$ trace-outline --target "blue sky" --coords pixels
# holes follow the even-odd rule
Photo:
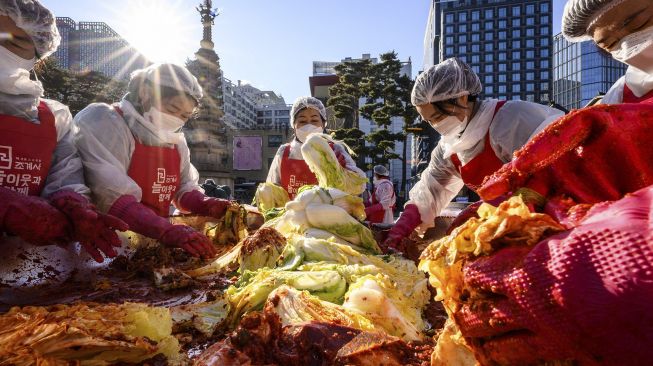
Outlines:
[[[297,0],[218,0],[213,3],[221,11],[213,30],[213,37],[222,67],[227,77],[233,80],[244,80],[259,88],[275,90],[283,95],[288,103],[298,96],[309,94],[308,79],[312,72],[312,60],[337,61],[347,56],[358,57],[365,52],[375,56],[386,51],[395,50],[403,61],[412,58],[414,76],[420,70],[423,57],[423,41],[430,0],[339,0],[319,1]],[[202,30],[195,7],[201,0],[40,0],[58,16],[66,16],[78,21],[104,21],[136,47],[157,61],[170,61],[182,63],[198,49]],[[554,32],[558,33],[564,0],[554,0]]]

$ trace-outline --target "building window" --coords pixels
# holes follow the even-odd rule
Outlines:
[[[526,91],[531,92],[535,91],[534,90],[534,86],[535,87],[534,83],[527,83],[526,86]]]
[[[466,11],[458,12],[459,22],[463,22],[467,21],[467,13]]]
[[[512,70],[515,71],[519,71],[521,67],[521,64],[518,62],[513,62],[512,65]]]
[[[492,73],[493,71],[493,65],[491,64],[486,64],[484,70],[487,73]]]
[[[460,26],[459,24],[458,30],[459,28],[459,32],[463,33],[467,32],[467,25],[465,24],[461,24]]]
[[[473,32],[477,32],[480,31],[480,24],[478,23],[472,23],[472,30]]]
[[[480,45],[476,44],[473,44],[472,47],[472,51],[473,53],[477,53],[480,52]]]
[[[507,81],[507,77],[506,74],[502,74],[504,73],[500,74],[499,74],[498,78],[498,82],[505,82]]]
[[[492,8],[490,8],[485,10],[485,18],[488,19],[492,19],[494,16],[493,12],[494,13]]]
[[[521,52],[519,51],[513,51],[512,54],[512,58],[513,60],[517,60],[521,59]]]
[[[535,36],[535,29],[533,28],[527,28],[526,31],[526,35],[527,37],[531,37]]]
[[[521,33],[519,29],[516,29],[512,31],[512,37],[515,38],[519,38],[521,37]]]
[[[540,55],[541,57],[545,57],[548,58],[549,56],[549,49],[547,48],[540,50]]]
[[[547,15],[545,15],[540,17],[540,23],[543,24],[548,24],[549,22],[549,16]]]
[[[484,61],[487,62],[493,62],[493,54],[491,53],[489,53],[484,56]]]
[[[526,7],[526,13],[527,15],[531,15],[535,14],[535,5],[533,4],[527,4]]]
[[[458,36],[458,42],[461,43],[466,43],[467,41],[467,36],[464,34]]]
[[[455,56],[454,51],[454,47],[450,46],[448,47],[446,47],[445,52],[449,57],[454,56]]]
[[[445,28],[446,35],[447,34],[455,33],[454,32],[454,27],[451,25],[447,25]]]
[[[492,29],[494,28],[494,24],[493,21],[486,21],[485,24],[485,29],[487,30]]]
[[[454,14],[452,13],[446,13],[445,18],[447,23],[454,23]]]
[[[507,21],[505,20],[499,20],[498,24],[498,28],[501,29],[506,29],[507,27]],[[506,32],[502,32],[504,33],[504,38]]]
[[[547,69],[551,66],[549,66],[549,61],[547,60],[541,60],[540,63],[540,68]]]
[[[492,32],[485,32],[484,37],[485,35],[484,39],[487,41],[492,41],[494,38],[494,33]]]
[[[506,52],[499,52],[498,55],[498,61],[506,61],[507,57],[507,56]]]
[[[512,27],[519,27],[521,25],[520,22],[520,18],[513,18],[511,24],[512,22]]]
[[[520,84],[516,83],[514,84],[512,84],[512,91],[515,93],[519,93],[521,91],[521,87]]]
[[[486,75],[484,78],[484,83],[489,84],[493,83],[493,76],[491,75]]]
[[[527,61],[526,64],[526,68],[527,70],[531,70],[535,69],[535,62],[533,61]]]
[[[503,72],[507,71],[507,64],[505,63],[499,63],[498,66],[498,71]]]
[[[526,80],[531,81],[533,81],[535,77],[534,74],[534,72],[527,72],[526,75]]]
[[[549,28],[548,26],[544,26],[540,28],[540,34],[543,35],[548,35],[549,33]]]
[[[498,49],[503,51],[506,50],[507,50],[507,42],[503,41],[498,43]]]
[[[480,18],[480,11],[476,10],[477,11],[472,11],[472,20],[475,21],[479,20]]]
[[[521,77],[520,79],[521,74],[519,73],[513,73],[512,76],[512,81],[518,81],[516,82],[520,81]]]
[[[493,94],[493,90],[492,86],[486,86],[485,89],[485,93],[486,95],[490,95]]]
[[[467,63],[467,57],[465,56],[458,56],[459,59],[464,62]]]
[[[527,50],[526,53],[526,58],[530,59],[535,58],[535,54],[534,50]]]
[[[528,17],[526,20],[526,25],[529,26],[534,26],[535,24],[535,18],[533,17]]]
[[[499,17],[506,17],[507,15],[507,8],[505,7],[501,7],[498,9],[498,13]]]
[[[480,35],[478,33],[474,33],[471,38],[472,42],[476,42],[480,41]]]
[[[527,39],[526,42],[526,48],[534,48],[535,46],[535,40],[533,39]]]
[[[545,37],[544,37],[540,39],[540,45],[543,46],[548,46],[549,44],[549,38]]]
[[[541,71],[540,76],[542,80],[546,80],[549,79],[550,76],[549,71]]]
[[[512,9],[512,15],[513,17],[517,17],[521,15],[521,10],[520,6],[513,6]]]
[[[521,42],[518,40],[514,40],[512,43],[512,48],[515,49],[521,49]]]
[[[544,2],[540,4],[540,12],[543,13],[548,13],[549,11],[549,6],[548,2]]]
[[[499,85],[498,88],[498,92],[501,93],[506,93],[507,89],[506,90],[506,85]]]
[[[461,54],[466,54],[467,52],[467,46],[463,45],[458,47],[458,53]]]
[[[472,70],[477,74],[481,71],[480,70],[478,66],[472,66]]]
[[[486,53],[487,52],[492,52],[494,50],[493,43],[489,42],[491,43],[485,43],[484,48]]]
[[[478,64],[480,61],[480,56],[478,55],[472,55],[472,63]]]
[[[278,147],[282,145],[283,143],[283,136],[281,135],[269,135],[268,138],[268,147]]]
[[[549,88],[549,84],[547,83],[541,83],[540,86],[540,90],[548,90]]]

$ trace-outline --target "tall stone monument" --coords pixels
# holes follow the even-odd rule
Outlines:
[[[212,40],[212,27],[217,16],[217,9],[212,8],[212,0],[204,0],[196,9],[200,15],[203,28],[203,38],[200,43],[200,48],[195,54],[195,58],[187,62],[188,69],[197,77],[204,91],[204,96],[197,116],[187,123],[185,131],[191,154],[191,161],[200,173],[200,182],[207,178],[212,178],[220,185],[229,185],[233,190],[233,179],[232,174],[233,160],[232,135],[231,131],[223,122],[223,100],[222,73],[219,63],[219,58],[214,49],[214,44]]]

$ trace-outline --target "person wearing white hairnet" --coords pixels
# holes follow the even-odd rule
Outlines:
[[[614,59],[629,65],[625,75],[616,82],[603,98],[602,104],[637,103],[653,99],[653,2],[646,0],[571,0],[565,5],[562,24],[562,33],[569,40],[573,42],[592,40],[602,49],[610,53]]]
[[[187,226],[171,224],[168,219],[171,201],[180,211],[221,218],[230,205],[229,201],[205,196],[198,183],[199,174],[190,161],[190,152],[181,128],[192,117],[203,95],[201,87],[195,77],[184,67],[172,64],[156,64],[132,73],[128,86],[128,92],[120,102],[113,105],[98,103],[91,104],[75,116],[76,133],[75,142],[81,156],[88,185],[99,208],[125,221],[130,226],[130,230],[155,239],[167,246],[182,248],[194,256],[210,257],[215,255],[215,249],[207,237]]]
[[[298,97],[291,108],[291,123],[295,136],[291,142],[280,146],[271,164],[266,181],[281,186],[288,192],[290,199],[294,198],[299,188],[305,185],[314,185],[318,183],[317,177],[310,170],[301,153],[301,147],[311,133],[323,133],[326,126],[326,110],[323,104],[319,99],[312,97]],[[354,161],[343,146],[336,143],[331,145],[339,162],[344,168],[358,173],[365,178],[365,173],[356,166]]]
[[[416,228],[422,233],[434,225],[435,219],[465,184],[473,190],[480,185],[486,176],[490,175],[512,159],[513,152],[521,147],[537,132],[556,119],[562,116],[563,112],[546,106],[524,101],[500,101],[495,99],[477,100],[482,88],[479,78],[467,64],[456,58],[451,58],[431,67],[417,77],[410,99],[423,120],[428,122],[442,137],[432,153],[429,167],[422,173],[420,181],[410,190],[408,201],[402,214],[390,232],[384,246],[401,250],[398,246]]]
[[[121,242],[114,230],[127,230],[127,225],[118,219],[98,212],[89,200],[89,188],[85,185],[81,161],[74,146],[72,136],[72,119],[68,107],[55,101],[42,98],[43,90],[41,83],[30,79],[30,72],[37,62],[55,51],[60,41],[53,14],[36,0],[0,0],[0,249],[3,254],[0,258],[0,302],[19,303],[21,298],[14,290],[19,287],[28,291],[40,285],[61,283],[77,270],[94,268],[89,254],[96,262],[104,262],[104,256],[114,257]],[[79,252],[80,248],[76,242],[88,253]]]
[[[396,200],[393,183],[389,179],[389,171],[385,166],[377,165],[373,169],[374,178],[373,176],[374,191],[371,196],[370,204],[365,209],[367,220],[371,223],[393,224],[394,220],[394,211]]]

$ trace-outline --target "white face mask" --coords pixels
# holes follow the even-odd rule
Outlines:
[[[28,60],[24,59],[10,51],[4,47],[0,45],[0,91],[7,94],[14,95],[30,95],[36,97],[43,95],[43,89],[41,83],[30,79],[29,71],[34,67],[35,62],[35,58]]]
[[[180,128],[184,126],[185,121],[175,116],[165,113],[154,107],[151,107],[148,112],[143,113],[143,117],[148,120],[158,129],[165,132],[177,132]]]
[[[649,74],[653,74],[653,27],[648,28],[624,37],[620,42],[618,46],[611,54],[616,60],[632,66]]]
[[[468,118],[466,116],[462,121],[456,116],[448,116],[436,124],[431,126],[439,133],[445,137],[451,137],[459,135],[464,129],[467,123]]]
[[[305,142],[309,135],[313,133],[321,133],[323,132],[323,128],[310,124],[306,124],[300,128],[295,130],[295,134],[297,139],[301,142]]]

